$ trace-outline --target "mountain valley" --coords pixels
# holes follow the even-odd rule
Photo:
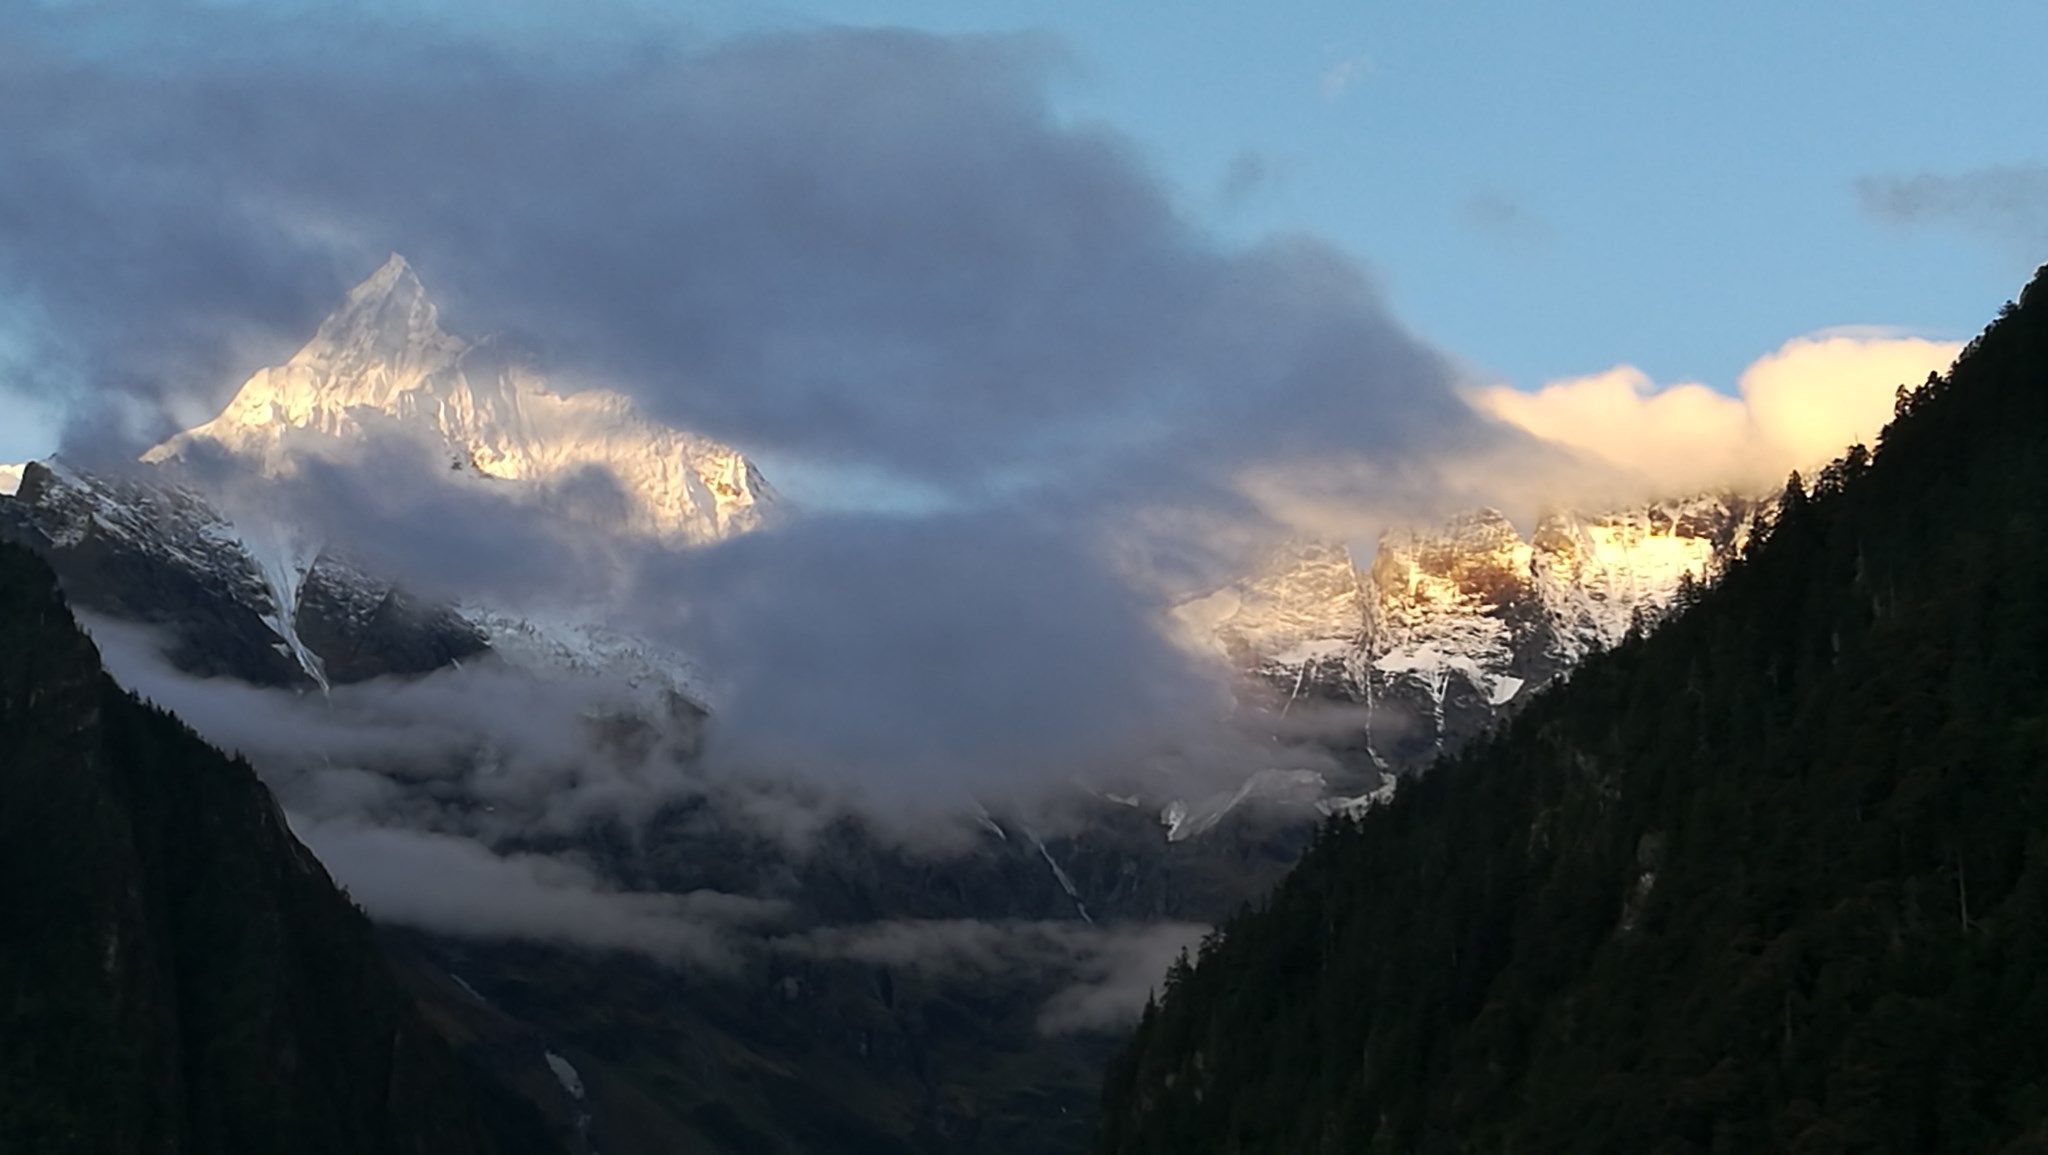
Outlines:
[[[1585,659],[1642,632],[1732,561],[1766,504],[1729,493],[1591,514],[1549,513],[1525,536],[1498,514],[1480,511],[1440,528],[1390,531],[1363,567],[1341,543],[1289,545],[1244,579],[1172,609],[1175,630],[1240,671],[1239,707],[1252,731],[1336,718],[1220,789],[1077,784],[1049,815],[984,811],[942,850],[906,847],[854,817],[829,818],[797,853],[746,815],[761,799],[706,786],[694,756],[701,727],[718,725],[718,674],[670,641],[636,634],[595,600],[419,596],[328,531],[321,511],[279,499],[368,448],[426,455],[456,492],[644,550],[695,550],[772,524],[783,502],[748,460],[713,441],[653,424],[615,394],[555,395],[533,364],[495,342],[450,337],[408,266],[396,257],[360,286],[288,364],[256,373],[217,418],[167,441],[118,473],[31,462],[0,504],[0,537],[37,551],[92,620],[147,628],[174,686],[246,684],[343,718],[365,701],[423,702],[494,670],[538,688],[568,687],[592,749],[550,770],[561,786],[616,780],[645,798],[632,817],[595,810],[564,826],[493,783],[497,764],[522,753],[484,731],[445,749],[434,772],[390,755],[341,768],[324,756],[258,762],[310,844],[355,837],[362,816],[324,817],[327,784],[358,768],[397,786],[377,815],[423,837],[481,841],[499,860],[576,862],[620,896],[715,895],[773,910],[751,944],[711,969],[529,934],[390,929],[386,941],[414,993],[469,1057],[543,1105],[557,1137],[577,1150],[1073,1151],[1084,1142],[1109,1035],[1175,951],[1280,880],[1326,815],[1372,810],[1437,757],[1473,741]]]

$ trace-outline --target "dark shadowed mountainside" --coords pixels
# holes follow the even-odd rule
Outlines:
[[[2048,741],[2048,454],[2048,272],[1940,377],[1907,395],[1873,455],[1857,446],[1808,485],[1796,479],[1743,558],[1667,626],[1591,659],[1517,718],[1357,822],[1333,821],[1282,887],[1176,967],[1109,1077],[1095,1150],[1105,1155],[1159,1152],[2048,1151]]]
[[[0,543],[0,1149],[12,1155],[173,1152],[494,1155],[558,1151],[534,1110],[471,1072],[428,1025],[388,970],[371,926],[287,828],[280,810],[248,766],[205,745],[179,721],[123,692],[102,670],[97,650],[76,625],[49,569],[28,551]]]

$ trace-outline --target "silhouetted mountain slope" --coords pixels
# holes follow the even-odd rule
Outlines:
[[[1855,449],[1808,486],[1790,485],[1774,525],[1722,579],[1665,628],[1591,659],[1509,725],[1355,823],[1333,822],[1274,897],[1212,938],[1193,967],[1180,967],[1109,1075],[1097,1152],[2048,1151],[2048,670],[2048,270],[1951,370],[1907,398],[1874,456]]]
[[[247,765],[207,747],[176,719],[123,693],[102,671],[97,650],[76,626],[46,565],[23,549],[0,544],[0,1150],[10,1155],[103,1153],[502,1153],[557,1150],[529,1107],[474,1080],[393,981],[366,920],[286,827],[281,813]]]

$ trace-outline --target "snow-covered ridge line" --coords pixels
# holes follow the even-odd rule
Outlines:
[[[26,468],[25,464],[0,464],[0,496],[14,496],[18,491]]]
[[[319,583],[327,601],[326,615],[375,615],[392,598],[393,586],[329,554],[321,542],[258,518],[230,517],[201,494],[160,477],[116,478],[82,471],[59,460],[29,466],[39,480],[27,505],[30,518],[58,550],[79,546],[89,535],[168,563],[252,614],[273,636],[272,646],[323,692],[331,685],[326,659],[306,640],[304,618],[308,583]],[[483,605],[459,605],[445,609],[510,668],[552,677],[595,678],[620,697],[618,707],[637,709],[652,717],[673,716],[681,701],[700,707],[712,698],[716,685],[686,654],[603,625],[594,612],[514,613]]]
[[[1688,581],[1708,582],[1740,547],[1759,501],[1736,494],[1705,494],[1598,513],[1555,511],[1545,515],[1526,537],[1496,510],[1477,510],[1437,527],[1396,529],[1381,536],[1369,567],[1358,567],[1342,544],[1302,542],[1277,551],[1254,574],[1176,609],[1182,627],[1273,687],[1283,714],[1307,696],[1365,703],[1381,729],[1398,737],[1368,745],[1375,765],[1418,766],[1596,650],[1617,645],[1637,623],[1662,616]]]
[[[35,477],[32,495],[17,485],[12,494],[32,510],[31,518],[56,549],[75,548],[91,536],[168,564],[249,611],[275,635],[275,648],[323,691],[329,686],[322,659],[301,639],[297,626],[301,590],[321,551],[318,545],[271,526],[238,522],[196,491],[159,477],[118,477],[85,472],[58,458],[23,466],[23,478]]]
[[[601,678],[625,691],[633,704],[657,717],[673,709],[672,696],[706,709],[716,704],[718,684],[688,655],[567,610],[550,613],[512,613],[477,604],[462,604],[456,610],[483,634],[493,652],[516,668]]]

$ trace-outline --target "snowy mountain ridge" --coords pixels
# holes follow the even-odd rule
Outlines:
[[[1281,713],[1308,696],[1364,704],[1377,732],[1367,735],[1373,763],[1383,769],[1418,767],[1596,650],[1616,645],[1639,621],[1653,621],[1669,609],[1687,582],[1708,582],[1740,548],[1759,501],[1734,494],[1705,494],[1598,513],[1552,510],[1526,538],[1499,512],[1479,509],[1434,528],[1401,528],[1383,534],[1366,569],[1340,543],[1296,542],[1273,553],[1256,573],[1176,609],[1180,623],[1282,695]]]
[[[356,681],[386,673],[423,673],[483,648],[478,630],[446,608],[426,606],[274,521],[232,519],[204,494],[162,476],[117,476],[86,472],[55,459],[25,465],[19,487],[0,502],[0,538],[34,547],[51,562],[82,609],[163,629],[174,661],[200,676],[228,676],[257,684],[326,689],[335,681]]]

